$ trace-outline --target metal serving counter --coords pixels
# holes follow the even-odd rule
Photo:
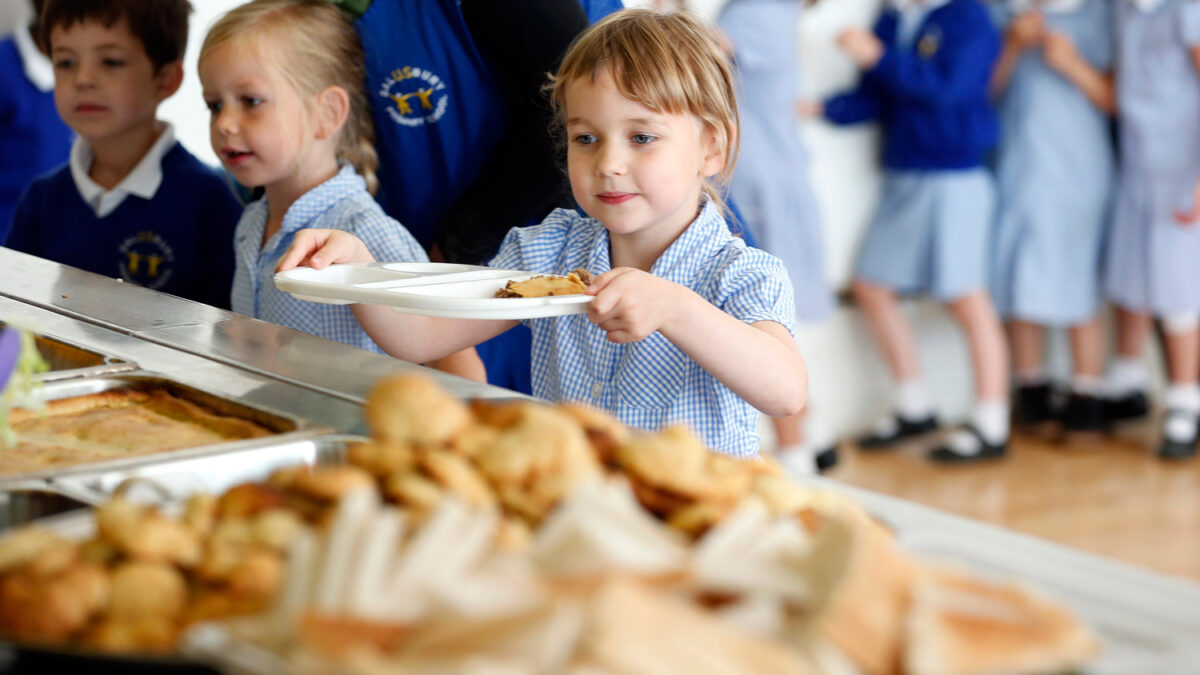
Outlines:
[[[252,319],[0,248],[0,319],[135,363],[140,369],[164,373],[184,384],[220,393],[247,404],[279,410],[346,434],[365,434],[361,404],[370,387],[384,374],[422,370],[460,398],[506,399],[521,396],[513,392],[476,383]],[[1019,579],[1068,603],[1090,623],[1106,644],[1105,654],[1086,672],[1127,675],[1200,673],[1200,586],[1153,573],[889,497],[854,489],[821,478],[808,478],[812,485],[849,493],[894,528],[906,549],[925,559],[941,559],[1009,579]],[[97,479],[79,488],[93,491],[102,482]]]

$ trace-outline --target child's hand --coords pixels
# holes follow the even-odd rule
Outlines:
[[[1189,228],[1195,227],[1200,224],[1200,182],[1198,182],[1193,191],[1192,204],[1190,210],[1185,212],[1179,210],[1175,214],[1175,218],[1178,224],[1184,227]]]
[[[861,69],[868,70],[874,67],[882,58],[884,51],[884,45],[873,33],[858,27],[845,29],[838,37],[837,44]]]
[[[1060,73],[1064,73],[1076,66],[1079,60],[1079,54],[1073,41],[1066,34],[1049,30],[1044,36],[1042,49],[1045,62],[1052,68]]]
[[[1035,46],[1042,41],[1045,33],[1044,20],[1040,13],[1033,11],[1025,11],[1013,19],[1009,26],[1006,36],[1007,42],[1019,51],[1025,51]]]
[[[309,266],[315,269],[321,269],[331,264],[359,262],[375,262],[374,258],[362,241],[353,235],[340,230],[318,229],[304,229],[297,233],[291,245],[280,260],[275,271],[279,272],[301,266]]]
[[[824,103],[820,101],[806,100],[800,100],[795,103],[795,112],[796,116],[803,119],[824,117]]]
[[[661,328],[670,318],[678,303],[674,300],[678,285],[635,268],[616,268],[597,277],[588,289],[588,293],[595,296],[588,310],[588,319],[608,333],[608,340],[617,343],[635,342],[645,338]]]

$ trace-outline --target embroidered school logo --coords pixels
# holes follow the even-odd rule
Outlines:
[[[919,56],[924,59],[929,59],[934,57],[940,49],[942,41],[942,35],[939,27],[933,25],[926,33],[922,35],[918,43],[917,48]]]
[[[435,123],[444,116],[449,102],[449,95],[445,82],[437,75],[426,69],[408,66],[393,70],[381,85],[377,94],[392,102],[387,111],[396,123],[410,127],[415,127]]]
[[[167,283],[173,272],[174,253],[171,247],[156,233],[149,231],[142,231],[122,241],[118,248],[121,258],[119,266],[120,276],[123,280],[132,282],[151,289],[159,289]]]

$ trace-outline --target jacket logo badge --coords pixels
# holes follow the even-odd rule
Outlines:
[[[394,69],[381,84],[376,94],[391,102],[387,109],[389,115],[394,122],[403,126],[414,127],[435,123],[443,117],[448,107],[449,95],[445,82],[437,75],[426,69],[410,66]]]
[[[917,50],[920,57],[924,59],[932,59],[939,51],[941,46],[942,38],[940,31],[930,31],[921,36],[917,46]]]
[[[173,270],[174,254],[172,248],[156,233],[149,231],[141,231],[121,242],[118,248],[121,258],[119,269],[120,279],[153,289],[162,288],[172,276]]]

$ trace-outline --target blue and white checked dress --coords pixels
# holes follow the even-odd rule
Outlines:
[[[1200,46],[1200,3],[1195,0],[1166,0],[1144,10],[1129,0],[1121,0],[1115,4],[1117,39],[1116,79],[1121,165],[1111,229],[1107,243],[1105,291],[1110,301],[1127,309],[1163,316],[1200,311],[1200,227],[1184,227],[1175,221],[1174,213],[1190,211],[1200,171],[1200,82],[1189,52]]]
[[[321,228],[343,230],[360,238],[377,260],[392,262],[427,262],[427,255],[410,233],[397,221],[385,214],[366,189],[364,181],[351,166],[344,165],[334,177],[312,189],[294,202],[285,215],[281,229],[260,248],[268,214],[268,207],[265,197],[248,205],[237,225],[234,236],[236,262],[231,297],[233,311],[356,347],[383,353],[356,320],[349,305],[320,304],[299,300],[275,287],[273,280],[275,266],[290,246],[297,231],[307,228]]]
[[[532,387],[534,395],[547,400],[582,402],[607,411],[630,426],[656,431],[673,423],[687,423],[712,449],[738,457],[756,457],[759,444],[756,429],[760,414],[658,332],[637,343],[615,344],[582,313],[568,316],[526,321],[532,332]],[[650,273],[689,288],[730,315],[746,323],[774,321],[793,331],[795,315],[791,284],[781,260],[732,236],[717,208],[709,202],[697,219],[654,263]],[[561,275],[582,267],[597,275],[611,270],[608,233],[601,222],[561,208],[550,214],[540,225],[511,230],[490,266]]]

